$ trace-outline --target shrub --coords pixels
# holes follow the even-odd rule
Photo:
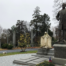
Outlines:
[[[8,44],[4,44],[3,43],[2,48],[5,48],[3,49],[7,48]]]
[[[45,61],[41,63],[36,65],[37,66],[56,66],[51,62]]]
[[[24,43],[23,48],[27,46],[25,45]]]
[[[9,44],[8,43],[7,49],[12,49],[13,47],[13,45]]]
[[[25,43],[19,43],[19,47],[23,48],[27,46],[26,45]]]

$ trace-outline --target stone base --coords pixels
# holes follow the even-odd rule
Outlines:
[[[54,47],[54,57],[59,58],[61,58],[64,59],[62,58],[66,59],[66,44],[55,44],[53,45]]]
[[[13,61],[14,64],[19,64],[19,65],[36,66],[36,64],[38,64],[44,62],[44,61],[49,61],[49,57],[50,57],[52,58],[54,57],[52,53],[49,53],[48,55],[44,55],[44,53],[43,54],[42,56],[41,53],[40,54],[36,54],[31,56],[33,56],[26,59],[19,59],[19,60],[15,60]],[[41,49],[41,48],[40,48]],[[43,52],[44,52],[44,51]]]
[[[66,59],[58,58],[54,58],[56,57],[52,58],[52,62],[56,64],[62,65],[66,64]]]
[[[42,55],[47,55],[49,51],[49,49],[47,48],[39,48],[37,54]]]
[[[31,66],[35,66],[40,63],[46,61],[48,61],[48,58],[40,57],[36,56],[38,57],[33,56],[33,57],[26,59],[14,60],[13,62],[14,64],[23,65]]]
[[[66,64],[66,44],[56,44],[52,45],[54,46],[54,58],[52,58],[53,63],[62,65]]]

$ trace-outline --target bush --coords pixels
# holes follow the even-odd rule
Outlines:
[[[26,44],[24,43],[19,43],[19,47],[24,48],[26,47]]]
[[[36,65],[37,66],[56,66],[51,62],[45,61],[41,63]]]
[[[9,44],[8,43],[7,49],[12,49],[13,47],[13,45]]]
[[[27,46],[25,45],[24,43],[23,48]]]
[[[4,44],[3,43],[2,48],[5,48],[3,49],[7,48],[8,44]]]

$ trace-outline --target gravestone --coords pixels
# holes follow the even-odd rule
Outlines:
[[[46,31],[45,33],[41,38],[40,44],[41,42],[40,46],[40,50],[39,48],[37,54],[43,55],[47,54],[50,49],[51,47],[52,49],[51,42],[51,38],[48,34]]]

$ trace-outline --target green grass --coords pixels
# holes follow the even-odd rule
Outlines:
[[[3,54],[0,54],[0,56],[6,56],[11,55],[20,54],[24,54],[33,53],[37,53],[37,51],[27,51],[23,52],[13,52],[5,54],[1,53]]]

